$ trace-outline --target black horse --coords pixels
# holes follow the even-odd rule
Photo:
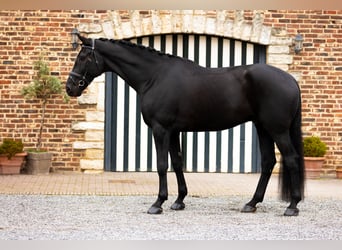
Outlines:
[[[140,96],[142,114],[145,122],[152,129],[157,153],[157,167],[159,178],[159,192],[157,200],[147,212],[151,214],[158,214],[162,212],[162,204],[168,198],[167,181],[168,155],[169,152],[178,183],[178,196],[171,208],[175,210],[181,210],[185,208],[184,199],[187,194],[187,188],[183,172],[179,135],[181,131],[213,131],[227,129],[247,121],[253,121],[257,129],[260,144],[262,172],[254,196],[242,209],[242,212],[256,212],[256,204],[263,201],[264,195],[274,166],[276,162],[274,143],[278,146],[282,156],[282,163],[280,179],[282,200],[291,202],[283,214],[287,216],[297,216],[299,211],[297,207],[298,202],[303,198],[304,188],[304,170],[302,146],[301,115],[301,98],[299,86],[293,77],[281,70],[265,64],[259,64],[222,68],[204,68],[186,59],[162,53],[153,49],[124,40],[93,39],[85,38],[79,35],[82,46],[66,84],[66,92],[71,96],[80,96],[94,78],[107,71],[115,72],[127,82]]]

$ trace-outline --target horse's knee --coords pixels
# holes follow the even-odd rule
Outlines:
[[[172,165],[175,170],[182,170],[183,165],[183,161],[182,157],[181,152],[176,153],[178,154],[172,152],[171,157],[171,161]]]

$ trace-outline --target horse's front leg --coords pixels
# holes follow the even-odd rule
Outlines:
[[[182,159],[180,147],[179,132],[174,132],[171,134],[170,141],[170,148],[169,150],[173,167],[176,175],[178,187],[178,196],[176,200],[171,207],[171,209],[176,210],[182,210],[186,207],[183,201],[185,197],[187,194],[187,188],[183,172],[183,161]]]
[[[152,205],[148,211],[149,214],[158,214],[162,213],[163,209],[162,210],[162,205],[168,198],[167,180],[168,158],[168,153],[170,137],[169,132],[159,125],[153,127],[153,134],[155,142],[156,149],[157,155],[157,168],[159,179],[159,193],[156,202]]]

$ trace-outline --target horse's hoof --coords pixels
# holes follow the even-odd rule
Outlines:
[[[185,204],[183,202],[179,203],[176,203],[176,202],[172,204],[171,209],[174,210],[183,210],[185,208]]]
[[[150,214],[161,214],[163,211],[164,210],[160,207],[151,206],[148,211],[147,213]]]
[[[246,204],[241,210],[241,212],[246,213],[252,213],[256,211],[257,209],[257,208]]]
[[[298,216],[299,212],[299,209],[297,208],[287,208],[284,213],[284,216]]]

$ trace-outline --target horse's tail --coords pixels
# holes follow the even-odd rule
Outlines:
[[[290,129],[290,135],[291,141],[295,149],[297,154],[298,178],[301,194],[302,200],[304,197],[305,173],[303,149],[302,134],[301,126],[302,124],[301,103],[301,99],[299,96],[299,103],[296,114],[292,122]],[[290,172],[289,168],[282,163],[282,165],[279,177],[280,178],[281,192],[281,196],[282,200],[289,201],[291,200],[291,179]]]

